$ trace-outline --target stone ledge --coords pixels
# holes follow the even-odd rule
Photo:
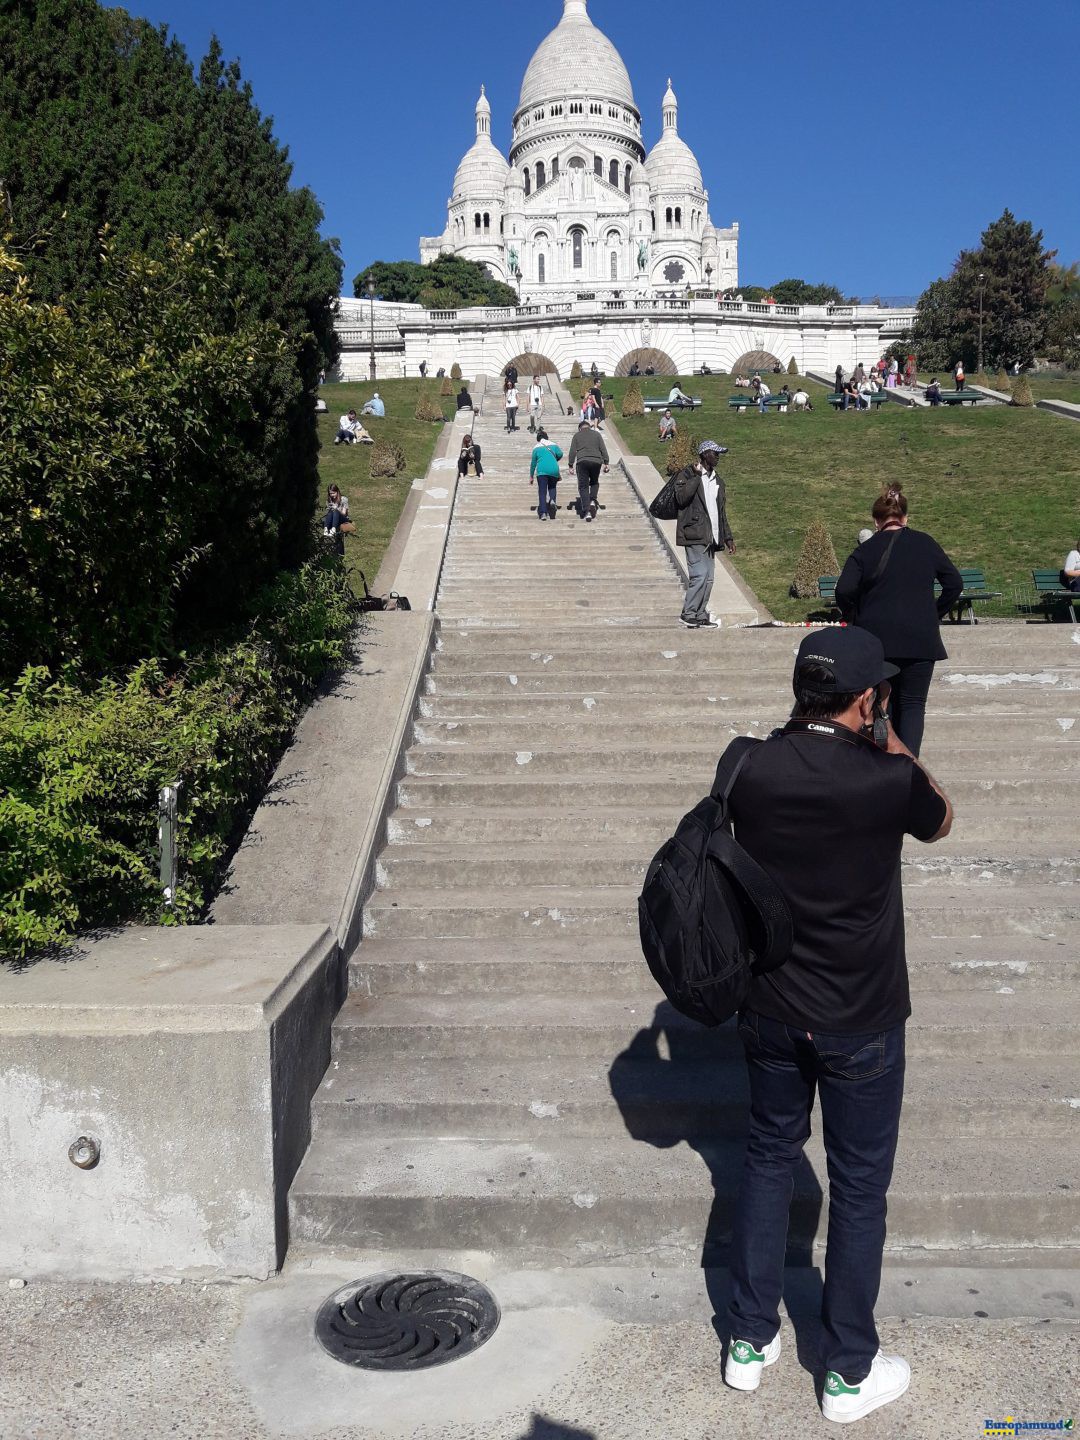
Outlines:
[[[344,979],[339,946],[326,927],[211,927],[139,929],[88,943],[74,962],[45,960],[21,972],[0,971],[0,1111],[4,1141],[0,1164],[0,1273],[113,1278],[216,1274],[265,1278],[279,1267],[287,1246],[287,1190],[310,1139],[310,1101],[329,1060],[329,1024],[342,999]],[[100,1161],[91,1169],[79,1169],[69,1160],[68,1147],[83,1134],[100,1145]]]

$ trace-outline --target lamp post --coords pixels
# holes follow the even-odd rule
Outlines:
[[[983,372],[983,306],[985,274],[981,272],[978,277],[979,283],[979,317],[977,369],[980,376]]]
[[[374,335],[374,307],[375,285],[373,280],[369,278],[367,286],[370,308],[370,348],[369,377],[372,382],[376,379],[376,365]]]
[[[707,287],[711,292],[711,277],[713,272],[713,268],[710,263],[706,263],[705,268],[705,272]]]

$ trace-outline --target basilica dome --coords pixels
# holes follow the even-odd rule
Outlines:
[[[490,134],[491,109],[483,87],[475,110],[477,131],[475,141],[462,159],[455,174],[452,190],[452,198],[501,196],[510,173],[510,165],[493,143]]]
[[[587,0],[564,0],[564,12],[559,24],[540,44],[527,67],[520,94],[519,110],[524,110],[545,101],[569,95],[583,95],[614,101],[636,109],[630,78],[620,55],[610,40],[594,26],[587,13]]]
[[[666,192],[684,192],[704,193],[702,174],[694,153],[677,132],[677,100],[669,80],[663,103],[664,128],[660,138],[645,160],[646,171],[654,188]]]

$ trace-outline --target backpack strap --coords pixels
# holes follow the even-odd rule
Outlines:
[[[755,737],[741,736],[733,740],[720,758],[710,795],[712,799],[719,801],[725,808],[738,777],[746,761],[754,749],[763,742]]]

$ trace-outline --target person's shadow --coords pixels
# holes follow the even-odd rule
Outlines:
[[[708,1167],[714,1193],[700,1253],[706,1287],[714,1312],[713,1323],[719,1337],[726,1342],[730,1285],[727,1267],[734,1210],[748,1127],[748,1087],[745,1061],[734,1021],[712,1030],[681,1016],[666,1000],[657,1005],[652,1025],[639,1031],[609,1067],[609,1084],[630,1137],[661,1149],[687,1143]],[[821,1272],[814,1264],[813,1247],[821,1222],[824,1191],[805,1154],[798,1165],[790,1214],[783,1299],[796,1334],[799,1361],[811,1374],[816,1372],[822,1286]]]
[[[533,1414],[531,1427],[518,1440],[596,1440],[594,1433],[565,1425],[538,1414]]]

